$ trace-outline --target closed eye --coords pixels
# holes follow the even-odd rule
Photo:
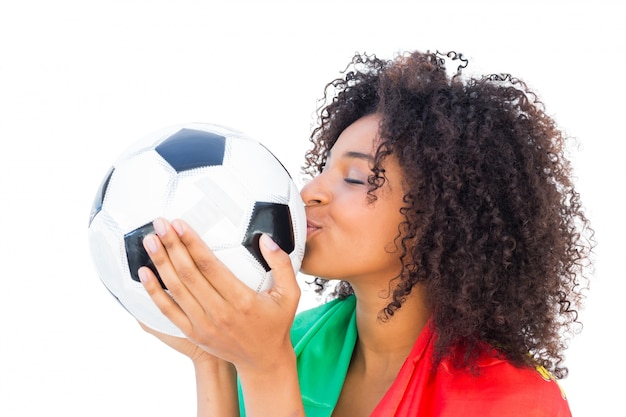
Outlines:
[[[345,178],[344,181],[350,184],[365,185],[365,183],[364,181],[352,178]]]

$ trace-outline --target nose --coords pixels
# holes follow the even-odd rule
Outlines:
[[[323,174],[319,174],[306,183],[302,188],[300,193],[302,199],[306,206],[312,206],[324,204],[328,203],[330,199],[330,194],[328,188],[324,184],[323,178]]]

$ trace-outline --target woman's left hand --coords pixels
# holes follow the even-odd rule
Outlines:
[[[175,220],[171,224],[162,218],[154,221],[155,235],[148,235],[144,240],[144,246],[148,252],[171,296],[164,291],[153,272],[148,267],[142,267],[139,272],[144,286],[161,311],[166,316],[193,342],[209,353],[235,365],[239,371],[248,370],[254,373],[271,371],[287,355],[293,355],[290,337],[290,330],[300,297],[300,292],[289,256],[265,234],[260,239],[261,252],[272,270],[275,285],[267,291],[257,293],[242,282],[220,261],[194,230],[182,220]]]

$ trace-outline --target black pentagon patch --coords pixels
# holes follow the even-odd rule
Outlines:
[[[105,176],[97,192],[92,205],[89,221],[89,226],[97,214],[101,211],[105,195],[111,178],[115,169],[114,167],[111,167]]]
[[[242,245],[260,262],[267,272],[271,269],[261,254],[259,243],[260,236],[267,233],[278,245],[283,250],[287,253],[291,253],[295,247],[295,239],[292,224],[292,220],[289,207],[286,205],[277,203],[257,202],[254,207],[248,227]]]
[[[186,171],[191,169],[209,166],[218,166],[222,164],[224,156],[226,137],[214,133],[198,130],[184,128],[170,136],[154,149],[178,172]]]
[[[167,289],[162,281],[154,264],[145,250],[143,246],[143,239],[146,236],[155,232],[151,222],[124,235],[124,244],[131,276],[134,281],[141,282],[138,275],[138,269],[143,266],[149,267],[156,275],[163,289]]]

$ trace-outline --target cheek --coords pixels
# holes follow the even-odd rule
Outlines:
[[[397,253],[401,244],[401,224],[405,221],[405,217],[396,212],[396,214],[390,213],[379,226],[378,238],[385,244],[385,251],[392,253]]]

